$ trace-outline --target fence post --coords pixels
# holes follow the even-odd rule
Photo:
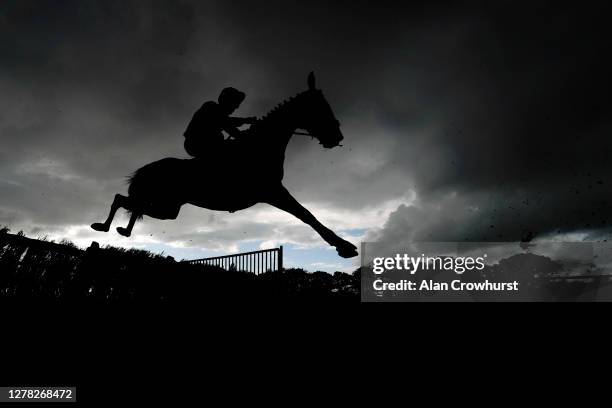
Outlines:
[[[282,244],[279,248],[278,255],[278,271],[281,272],[283,271],[283,247]]]

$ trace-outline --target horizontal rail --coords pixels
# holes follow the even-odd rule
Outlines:
[[[191,263],[198,261],[207,260],[211,260],[227,258],[238,256],[248,255],[261,253],[268,252],[274,252],[279,251],[280,248],[272,248],[274,249],[270,249],[255,251],[225,255],[221,256],[204,258],[184,261],[184,262]]]

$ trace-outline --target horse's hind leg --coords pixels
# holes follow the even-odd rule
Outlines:
[[[121,235],[126,237],[130,236],[136,220],[142,215],[134,211],[132,211],[130,219],[127,227],[125,228],[121,227],[117,227],[117,232]]]
[[[111,206],[110,212],[105,222],[101,223],[95,223],[91,224],[91,228],[97,231],[108,232],[117,210],[122,207],[126,209],[129,204],[129,198],[119,194],[116,194],[113,202]]]

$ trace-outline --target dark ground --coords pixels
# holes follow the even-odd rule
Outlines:
[[[56,301],[108,303],[126,302],[182,303],[259,301],[263,302],[281,300],[359,302],[359,275],[337,272],[332,275],[324,272],[309,273],[301,269],[286,269],[281,272],[268,272],[258,275],[241,271],[229,271],[216,267],[200,265],[191,265],[142,250],[92,246],[84,251],[69,242],[57,243],[27,238],[20,233],[11,235],[7,229],[1,229],[0,234],[0,300],[37,301]]]

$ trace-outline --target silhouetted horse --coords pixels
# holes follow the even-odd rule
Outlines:
[[[145,215],[160,219],[174,219],[178,216],[181,206],[186,203],[213,210],[232,212],[250,207],[258,203],[267,203],[292,214],[316,230],[325,241],[336,248],[339,255],[346,258],[357,255],[356,247],[323,225],[289,193],[282,183],[285,151],[289,141],[298,129],[304,129],[327,149],[338,146],[343,138],[339,124],[321,90],[315,88],[315,79],[312,72],[308,77],[308,90],[297,95],[282,103],[248,129],[251,134],[238,141],[228,142],[229,147],[219,155],[193,159],[164,158],[138,169],[129,180],[128,198],[117,193],[111,207],[110,213],[105,223],[95,223],[90,226],[97,231],[108,231],[117,209],[123,207],[132,213],[127,228],[118,227],[117,231],[124,236],[130,236],[135,221]]]

